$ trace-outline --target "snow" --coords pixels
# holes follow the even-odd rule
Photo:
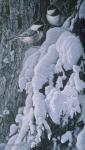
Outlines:
[[[66,114],[65,103],[66,99],[63,93],[62,95],[60,92],[54,90],[54,93],[52,90],[50,94],[51,96],[50,98],[49,93],[47,97],[48,103],[47,102],[48,110],[49,114],[54,123],[59,124],[60,124],[60,118],[62,114],[63,111],[65,115]]]
[[[56,50],[55,44],[52,44],[48,49],[48,53],[44,56],[43,57],[36,66],[34,70],[34,76],[32,82],[32,83],[34,90],[37,89],[35,90],[40,89],[41,89],[43,84],[47,81],[48,81],[49,75],[49,68],[52,64],[56,63],[56,62],[58,58],[58,54]]]
[[[67,79],[66,78],[65,73],[64,75],[64,71],[60,71],[63,73],[63,76],[59,76],[56,82],[56,89],[59,90],[61,88],[63,88],[63,80]],[[56,66],[57,66],[57,65],[56,64]],[[57,71],[58,71],[58,70],[57,69]]]
[[[72,132],[71,131],[67,131],[66,133],[61,136],[61,143],[64,143],[68,141],[71,143],[72,143]]]
[[[46,104],[44,99],[45,99],[43,94],[39,93],[40,92],[35,92],[33,96],[33,105],[35,109],[34,110],[35,117],[37,126],[38,126],[37,132],[38,132],[35,139],[35,143],[37,144],[41,141],[41,137],[43,129],[43,126],[41,125],[44,125],[44,127],[47,131],[49,140],[51,136],[51,132],[50,128],[45,119],[46,118],[47,110]]]
[[[57,145],[57,141],[56,138],[52,138],[53,143],[54,145],[53,146],[53,150],[56,150]]]
[[[84,18],[85,20],[85,1],[83,1],[80,7],[79,12],[79,17],[80,19]]]
[[[85,89],[85,82],[84,82],[79,78],[79,74],[80,68],[79,66],[73,66],[73,70],[75,73],[74,77],[75,85],[76,88],[78,92],[84,91],[82,90]]]
[[[24,67],[24,64],[28,58],[30,56],[39,50],[39,48],[41,47],[37,46],[32,47],[34,46],[31,47],[27,50],[26,50],[23,62],[23,66],[21,67]]]
[[[41,118],[41,120],[46,118],[46,112],[47,114],[46,105],[44,99],[44,98],[43,94],[42,94],[38,92],[36,92],[35,94],[34,92],[33,99],[33,106],[35,107],[34,112],[36,120],[36,124]]]
[[[18,110],[18,114],[23,114],[24,107],[19,107]]]
[[[78,150],[85,150],[85,125],[82,131],[81,131],[77,138],[77,145],[76,143]]]
[[[54,86],[50,85],[45,88],[45,92],[46,96],[48,95],[53,88],[53,87]]]
[[[75,112],[81,113],[81,110],[79,105],[79,101],[78,94],[75,88],[75,87],[68,85],[67,84],[65,88],[62,92],[66,95],[67,99],[67,103],[68,113],[71,118],[73,118],[73,115],[77,113]]]
[[[16,135],[15,135],[11,137],[6,145],[5,150],[9,150],[10,149],[11,150],[12,146],[13,146],[16,139],[18,135],[17,133]]]
[[[46,119],[48,113],[54,123],[60,125],[61,121],[61,115],[63,118],[63,125],[64,125],[69,122],[68,121],[68,117],[73,118],[74,114],[79,113],[81,113],[80,104],[78,93],[79,92],[81,91],[84,86],[83,81],[80,81],[79,76],[79,72],[80,68],[76,65],[78,60],[83,53],[83,49],[79,39],[78,37],[68,31],[64,31],[66,30],[61,27],[61,28],[54,27],[54,28],[49,29],[46,34],[46,39],[40,47],[33,47],[29,48],[25,54],[25,58],[24,58],[21,72],[19,76],[19,86],[21,93],[24,89],[26,91],[27,95],[25,102],[25,106],[21,108],[18,109],[18,114],[16,115],[15,122],[18,123],[18,126],[14,125],[16,124],[11,125],[10,130],[10,135],[15,134],[18,129],[18,134],[17,134],[10,138],[7,145],[11,145],[11,146],[10,150],[17,150],[21,149],[26,150],[30,148],[28,147],[35,147],[41,140],[44,130],[46,130],[49,141],[51,139],[52,133],[50,126]],[[73,69],[73,72],[70,77],[66,85],[63,90],[61,92],[59,87],[63,87],[63,80],[67,79],[63,68],[64,66],[65,70]],[[64,143],[69,140],[70,144],[72,140],[72,138],[71,131],[67,131],[63,136],[62,134],[61,142]],[[58,76],[55,87],[53,83],[54,76],[55,72],[57,74],[59,73],[62,72],[63,76]],[[47,82],[47,84],[45,88],[44,86],[45,93],[41,93],[40,91]],[[21,145],[25,145],[23,149]],[[56,145],[56,142],[53,144]],[[6,149],[4,150],[8,150],[10,149]]]
[[[85,150],[85,125],[84,127],[80,133],[79,134],[77,138],[77,143],[76,143],[78,150]],[[82,118],[85,124],[85,95],[79,95],[79,100],[82,107],[82,111],[81,120]]]
[[[61,34],[61,33],[65,31],[65,29],[57,27],[56,27],[49,29],[46,34],[46,38],[45,42],[41,45],[40,49],[41,55],[40,54],[40,59],[47,53],[48,49],[49,46],[56,43],[57,40]]]
[[[14,124],[13,123],[10,127],[10,131],[9,136],[13,136],[12,135],[17,133],[18,129],[18,128],[19,127]]]
[[[56,73],[63,72],[62,65],[60,59],[58,59],[58,60],[55,67],[55,71]]]
[[[5,146],[5,143],[0,143],[0,150],[4,150]]]
[[[12,150],[16,150],[14,149],[19,150],[30,150],[30,148],[28,144],[24,142],[22,143],[18,144],[20,145],[16,144],[15,146],[11,145],[6,145],[8,146],[4,149],[6,150],[10,150],[11,146],[12,148]],[[0,150],[1,150],[1,149],[0,148]]]
[[[82,114],[81,118],[82,118],[85,124],[85,95],[79,95],[79,101],[82,107]]]
[[[29,113],[29,111],[32,106],[32,90],[29,95],[28,93],[25,103],[24,111],[24,115]],[[31,86],[29,89],[33,90],[32,89]]]
[[[33,117],[33,109],[30,109],[29,116],[30,116],[29,118],[27,114],[27,116],[24,116],[22,125],[19,133],[14,143],[14,147],[13,145],[12,150],[18,150],[20,145],[21,148],[21,144],[23,144],[22,141],[26,134],[29,129],[29,123],[30,121]],[[22,145],[22,146],[23,146],[24,145]]]
[[[16,118],[15,119],[16,123],[20,124],[18,125],[21,126],[22,122],[22,116],[23,118],[22,114],[17,114]]]
[[[74,118],[73,117],[74,113],[78,112],[80,113],[81,111],[79,105],[78,95],[76,90],[75,88],[70,86],[71,85],[67,85],[64,90],[60,92],[61,91],[56,91],[56,89],[54,88],[51,90],[47,96],[46,101],[48,111],[50,116],[54,123],[59,124],[60,124],[60,119],[63,111],[63,115],[65,115],[65,117],[63,119],[64,123],[67,122],[68,122],[68,117]]]
[[[64,34],[63,32],[57,41],[56,44],[56,48],[59,54],[59,58],[61,62],[61,63],[64,67],[66,70],[72,69],[73,65],[77,65],[76,64],[80,57],[83,53],[83,48],[80,41],[78,37],[67,31],[64,32]]]
[[[31,80],[34,72],[34,68],[38,60],[39,56],[39,51],[38,51],[36,52],[27,58],[24,64],[24,66],[20,74],[19,79],[19,85],[20,91],[23,91],[24,88],[26,90],[27,83],[28,85]]]

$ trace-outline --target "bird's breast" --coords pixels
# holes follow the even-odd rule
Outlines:
[[[49,15],[53,14],[56,10],[56,9],[52,10],[48,10],[47,13]]]
[[[64,19],[65,18],[60,15],[55,16],[51,16],[47,14],[47,16],[46,16],[49,23],[50,24],[56,26],[60,26],[62,23]]]
[[[38,32],[32,36],[25,37],[21,38],[21,41],[25,43],[32,44],[33,44],[39,41],[43,38],[43,32],[39,32],[38,34]]]

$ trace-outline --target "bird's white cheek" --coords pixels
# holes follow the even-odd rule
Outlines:
[[[30,28],[31,30],[36,31],[43,25],[32,25]]]
[[[56,10],[56,9],[52,10],[48,10],[47,13],[48,15],[52,15]]]
[[[47,19],[50,24],[53,25],[59,25],[59,21],[60,17],[59,19],[60,15],[56,16],[53,16],[47,15]]]

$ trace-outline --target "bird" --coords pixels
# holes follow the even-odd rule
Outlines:
[[[39,21],[37,21],[33,23],[30,27],[30,29],[29,27],[26,31],[19,35],[11,38],[6,41],[13,41],[17,39],[18,39],[23,42],[26,43],[31,44],[35,43],[39,41],[43,38],[44,34],[43,29],[44,29],[44,25],[43,22]]]
[[[65,18],[61,13],[59,9],[53,5],[51,5],[47,8],[47,12],[46,17],[49,24],[55,26],[61,26],[63,23],[65,19]]]

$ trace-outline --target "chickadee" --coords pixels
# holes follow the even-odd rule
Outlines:
[[[59,10],[59,9],[52,5],[50,5],[47,10],[47,12],[46,17],[49,24],[55,26],[61,26],[63,23],[65,19],[65,18],[61,13]]]
[[[44,24],[42,22],[38,21],[34,22],[34,23],[29,29],[18,36],[15,37],[8,40],[8,41],[12,40],[13,41],[17,39],[20,39],[21,42],[22,40],[22,42],[30,44],[35,43],[39,41],[43,38],[43,32]]]

